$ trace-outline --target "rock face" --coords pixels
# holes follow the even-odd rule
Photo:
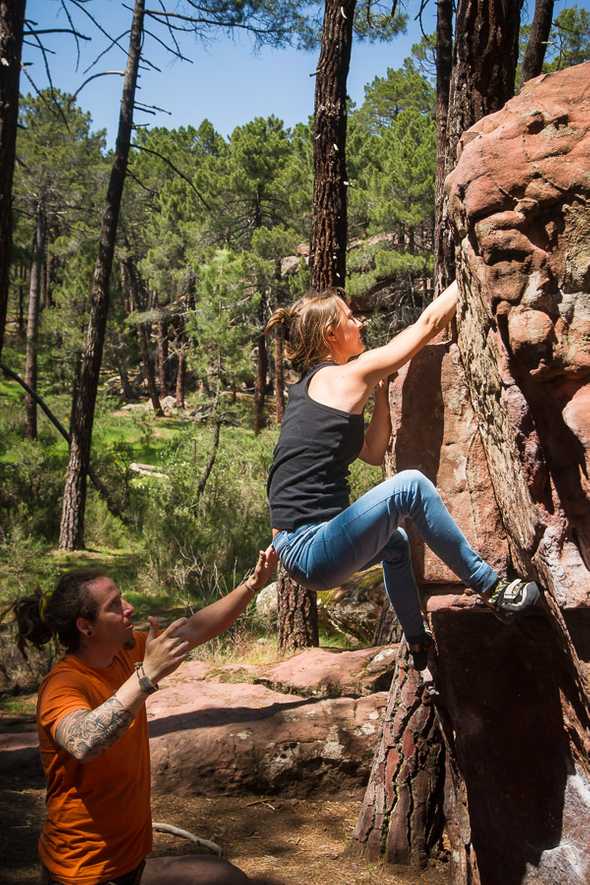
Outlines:
[[[419,467],[437,482],[453,514],[486,558],[492,559],[495,536],[500,541],[496,552],[525,574],[536,577],[546,591],[543,605],[507,626],[467,595],[429,595],[427,610],[437,647],[429,662],[436,690],[423,705],[434,704],[446,754],[444,793],[452,885],[580,885],[590,882],[590,707],[587,688],[590,651],[590,69],[589,63],[528,82],[519,96],[463,134],[457,168],[447,180],[451,215],[458,234],[457,273],[461,292],[457,345],[435,345],[416,358],[395,383],[392,398],[395,433],[394,467]],[[378,822],[380,852],[385,838],[401,830],[409,834],[407,806],[398,800]],[[387,718],[377,758],[387,750],[388,771],[394,770],[405,743],[413,741],[410,725],[387,746]],[[430,796],[421,785],[431,772],[425,764],[406,778],[415,798],[412,807],[425,807]],[[414,563],[424,582],[450,579],[426,553]],[[472,454],[481,468],[472,482]],[[376,786],[394,790],[380,774]],[[365,805],[380,808],[368,791]],[[400,689],[397,672],[391,692]]]
[[[419,469],[436,485],[448,509],[470,542],[490,564],[500,571],[505,570],[508,558],[508,544],[495,498],[485,455],[466,383],[457,345],[445,342],[429,345],[401,370],[390,388],[390,401],[394,442],[389,467],[392,473],[411,468]],[[426,547],[408,520],[407,527],[411,540],[414,571],[419,582],[429,584],[459,584],[459,579]]]
[[[271,668],[249,667],[245,671],[252,682],[236,682],[235,669],[207,674],[207,668],[198,661],[186,663],[167,685],[148,701],[153,790],[157,792],[170,791],[208,795],[254,791],[272,792],[280,790],[291,795],[307,795],[315,791],[363,790],[379,731],[379,720],[388,696],[384,690],[358,696],[391,673],[394,663],[384,650],[374,649],[344,654],[312,649]],[[280,685],[281,691],[271,689],[268,685]],[[252,684],[259,680],[267,684]]]
[[[458,345],[492,483],[516,568],[537,578],[546,590],[545,605],[512,627],[497,624],[489,614],[445,604],[441,599],[428,603],[438,651],[439,708],[448,751],[455,760],[446,795],[454,881],[497,885],[550,884],[577,885],[590,881],[588,855],[590,796],[590,722],[586,675],[580,658],[587,660],[590,626],[590,487],[588,479],[590,412],[590,63],[530,81],[518,96],[464,134],[457,167],[447,181],[452,217],[458,233],[457,265],[462,299],[458,320]]]
[[[459,326],[459,344],[495,491],[511,541],[513,557],[524,570],[534,570],[563,606],[590,605],[590,190],[590,62],[528,82],[520,95],[464,133],[459,163],[447,182],[452,217],[459,235],[458,268],[463,296]]]

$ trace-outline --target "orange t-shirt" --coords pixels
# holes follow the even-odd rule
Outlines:
[[[108,668],[98,669],[87,666],[72,655],[67,655],[55,665],[40,687],[37,708],[37,720],[42,764],[47,780],[47,817],[39,841],[39,852],[42,862],[55,878],[67,885],[94,885],[109,878],[123,875],[138,866],[152,848],[149,749],[146,710],[142,707],[125,733],[97,758],[83,764],[58,746],[54,739],[56,728],[63,717],[77,709],[95,709],[110,697],[133,672],[135,662],[144,659],[146,634],[134,633],[136,644],[133,649],[120,651]]]

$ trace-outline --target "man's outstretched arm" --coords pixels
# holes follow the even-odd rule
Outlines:
[[[276,567],[276,558],[270,548],[266,551],[260,551],[256,565],[252,574],[227,595],[192,615],[186,622],[175,631],[175,635],[186,640],[192,648],[202,644],[220,634],[233,624],[252,600],[258,591],[267,584]]]

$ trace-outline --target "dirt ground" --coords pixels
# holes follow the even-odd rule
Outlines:
[[[448,873],[445,863],[437,863],[422,872],[386,869],[378,865],[369,864],[350,853],[349,845],[359,808],[360,797],[331,797],[307,799],[289,799],[278,796],[202,797],[178,797],[170,795],[153,797],[153,819],[180,827],[222,845],[226,856],[249,875],[259,885],[393,885],[448,885]],[[44,785],[39,772],[13,771],[0,773],[0,884],[37,885],[36,842],[44,811]],[[182,838],[165,834],[155,834],[154,854],[191,854],[191,844]],[[31,723],[23,720],[22,730],[30,730]],[[13,719],[9,730],[18,730]]]

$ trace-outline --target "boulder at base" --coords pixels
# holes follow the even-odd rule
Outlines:
[[[263,685],[246,682],[224,681],[224,668],[215,671],[214,679],[204,679],[205,667],[200,661],[186,663],[148,703],[153,787],[155,792],[171,791],[204,795],[235,792],[271,792],[279,790],[289,795],[307,795],[315,791],[362,790],[367,780],[387,693],[382,691],[359,697],[305,697],[301,694],[277,692]],[[291,692],[295,680],[311,695],[313,685],[327,687],[343,696],[350,682],[351,663],[346,653],[322,651],[323,665],[317,660],[318,650],[314,649],[296,656],[297,680],[282,672],[281,677]],[[356,661],[357,680],[355,689],[375,676],[362,676],[362,670],[376,669],[382,672],[391,665],[383,651],[372,649],[361,664]],[[249,679],[265,678],[264,669],[248,667]],[[306,678],[305,654],[314,675]],[[342,658],[340,676],[334,663]]]

